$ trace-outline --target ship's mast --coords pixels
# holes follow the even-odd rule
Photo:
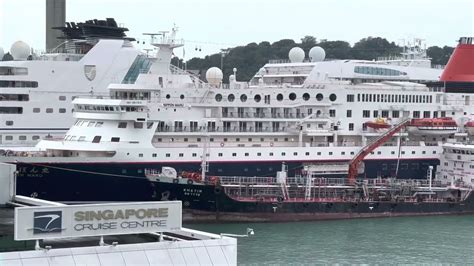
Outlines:
[[[180,39],[176,39],[176,33],[178,29],[175,25],[172,29],[171,33],[168,35],[169,31],[160,31],[157,33],[144,33],[144,35],[151,35],[151,44],[159,49],[156,58],[156,62],[152,66],[149,73],[156,74],[170,74],[170,65],[173,54],[173,49],[184,46],[184,40]],[[157,41],[157,36],[159,36]]]

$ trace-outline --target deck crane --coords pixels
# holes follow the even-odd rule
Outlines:
[[[348,179],[349,183],[354,184],[357,176],[359,164],[363,161],[365,157],[373,151],[384,143],[403,128],[410,123],[411,119],[409,118],[405,118],[399,123],[395,125],[387,131],[382,134],[362,148],[353,158],[349,163]]]

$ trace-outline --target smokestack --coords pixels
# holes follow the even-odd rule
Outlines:
[[[49,51],[53,49],[59,45],[62,41],[57,38],[62,36],[62,32],[51,28],[53,27],[65,27],[66,5],[65,0],[46,0],[46,50]]]

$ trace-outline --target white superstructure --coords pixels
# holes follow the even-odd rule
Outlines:
[[[150,60],[133,46],[130,38],[101,39],[97,36],[85,37],[81,35],[82,39],[69,39],[61,46],[52,51],[42,54],[32,53],[28,45],[21,41],[14,44],[10,50],[11,55],[0,56],[0,147],[16,147],[33,146],[41,139],[63,137],[65,133],[74,122],[72,114],[74,109],[71,103],[74,98],[81,95],[108,95],[107,87],[111,82],[118,83],[125,81],[132,82],[126,77],[137,76],[144,61]],[[79,30],[75,24],[68,24],[67,30]]]

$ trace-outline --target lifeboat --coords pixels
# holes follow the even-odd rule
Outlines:
[[[457,123],[452,118],[446,117],[441,118],[432,118],[412,119],[407,127],[407,131],[415,135],[450,135],[456,133],[458,129]]]
[[[387,121],[381,118],[379,118],[374,121],[369,121],[364,123],[365,126],[369,128],[376,129],[374,130],[390,128],[392,126],[386,122]]]
[[[467,121],[469,122],[465,123],[464,127],[469,135],[474,135],[474,120],[470,120],[472,121]]]

